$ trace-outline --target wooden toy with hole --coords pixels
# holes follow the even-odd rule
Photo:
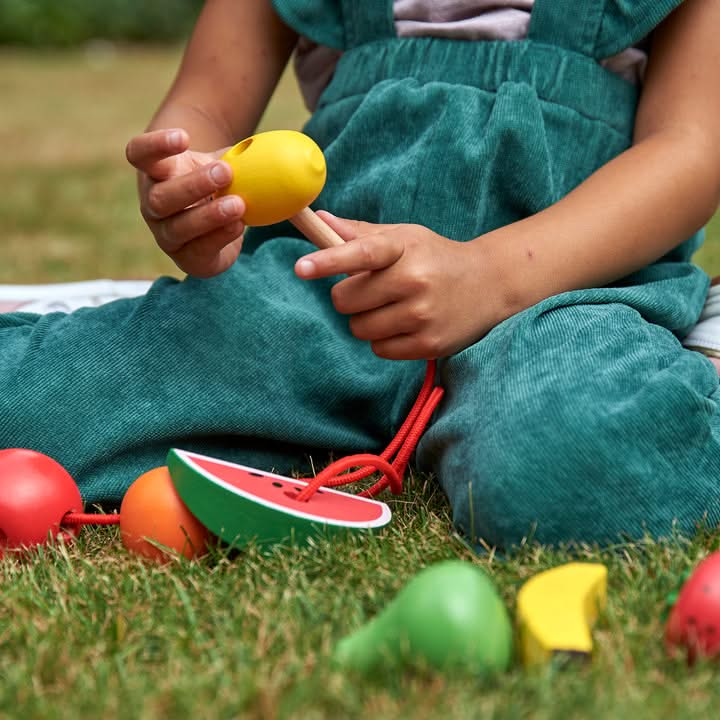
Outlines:
[[[253,542],[261,546],[289,542],[302,542],[313,536],[325,536],[355,530],[369,530],[385,526],[391,519],[390,509],[385,503],[327,488],[319,489],[307,500],[302,500],[302,493],[308,489],[309,483],[237,464],[180,450],[172,449],[167,458],[170,475],[179,496],[198,520],[216,535],[231,545],[241,547]]]
[[[233,181],[218,195],[236,194],[243,198],[246,206],[244,221],[251,226],[265,226],[288,220],[320,249],[344,244],[343,239],[316,215],[308,206],[318,197],[324,186],[326,178],[326,163],[322,151],[310,137],[297,131],[277,130],[257,134],[241,141],[225,152],[220,159],[229,163],[233,170]]]

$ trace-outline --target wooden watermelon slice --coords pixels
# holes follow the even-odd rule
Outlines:
[[[305,503],[294,499],[308,483],[252,468],[178,449],[170,449],[167,458],[167,465],[176,490],[193,515],[211,531],[227,543],[239,547],[253,541],[260,545],[284,542],[301,542],[312,536],[359,530],[363,531],[384,526],[391,520],[391,511],[385,503],[326,488],[319,490]]]

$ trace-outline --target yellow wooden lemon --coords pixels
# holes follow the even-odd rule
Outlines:
[[[591,628],[606,602],[607,569],[603,564],[589,563],[569,563],[538,574],[524,584],[518,594],[516,615],[519,633],[519,650],[523,663],[527,666],[545,663],[557,654],[590,656],[593,646]]]
[[[295,131],[276,130],[257,134],[245,139],[232,147],[220,158],[233,166],[233,182],[221,191],[219,195],[236,194],[243,198],[246,205],[244,220],[249,226],[263,226],[287,220],[311,204],[321,192],[326,180],[326,167],[324,155],[315,142],[305,134]]]

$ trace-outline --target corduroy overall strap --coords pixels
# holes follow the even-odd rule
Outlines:
[[[532,10],[528,38],[534,41],[558,46],[585,55],[593,56],[603,17],[603,12],[606,4],[605,0],[535,0]]]
[[[345,30],[346,45],[348,49],[373,41],[392,38],[396,37],[393,10],[393,0],[340,0],[342,5]]]
[[[600,60],[611,56],[641,41],[671,12],[681,4],[683,0],[536,0],[533,6],[528,38],[537,42],[554,45]]]

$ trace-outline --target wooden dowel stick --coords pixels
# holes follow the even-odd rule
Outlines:
[[[344,244],[344,240],[328,225],[320,218],[308,207],[307,207],[288,219],[303,235],[320,249],[324,249]]]

